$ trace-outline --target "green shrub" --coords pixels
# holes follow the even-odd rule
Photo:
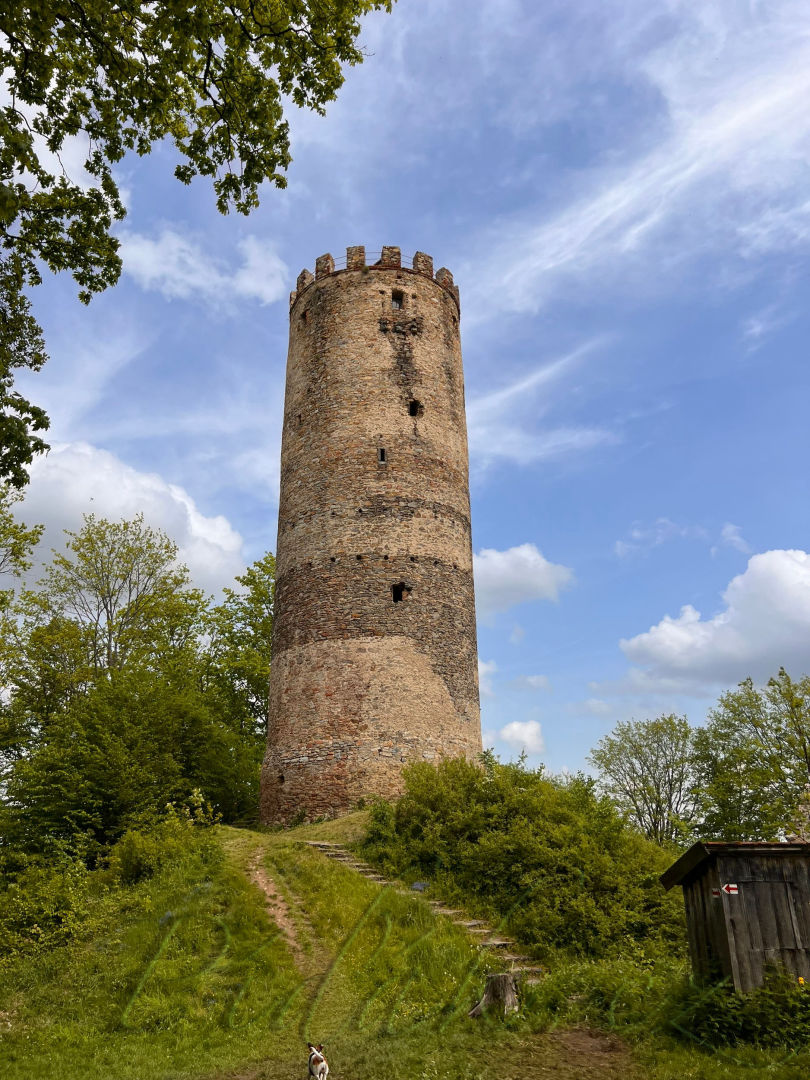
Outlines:
[[[71,858],[66,856],[51,864],[38,859],[30,861],[0,893],[0,958],[9,958],[17,953],[37,951],[65,944],[79,929],[87,924],[92,905],[90,875],[83,861],[77,857]]]
[[[195,790],[184,805],[167,804],[165,815],[159,818],[148,816],[143,826],[129,829],[111,849],[108,859],[109,877],[124,884],[130,884],[151,877],[166,865],[179,865],[191,858],[202,855],[210,859],[218,855],[220,847],[206,830],[217,821],[217,816],[203,798],[200,792]]]
[[[682,988],[686,977],[686,964],[682,959],[666,958],[644,961],[632,955],[599,960],[567,960],[560,956],[540,982],[525,987],[523,993],[523,1010],[535,1028],[544,1029],[561,1025],[590,1025],[609,1030],[619,1029],[624,1034],[635,1033],[645,1035],[666,1026],[670,1014],[673,987]]]
[[[463,760],[444,761],[437,767],[421,762],[405,768],[405,793],[393,806],[380,801],[373,806],[363,848],[365,856],[407,880],[430,878],[444,894],[503,922],[517,938],[541,956],[560,950],[575,956],[683,954],[686,939],[681,896],[664,892],[658,879],[672,856],[630,828],[610,800],[596,794],[592,781],[582,776],[563,780],[486,758],[484,769]]]
[[[160,874],[187,871],[191,864],[196,864],[199,873],[205,873],[221,861],[221,848],[211,827],[216,817],[196,791],[185,806],[168,805],[162,817],[144,821],[140,827],[130,829],[110,851],[105,868],[88,869],[86,853],[78,854],[54,847],[49,856],[16,854],[14,874],[0,890],[0,957],[7,959],[22,953],[35,953],[69,943],[73,938],[91,935],[112,900],[112,892]],[[9,853],[6,864],[13,863]]]
[[[795,1047],[810,1044],[810,987],[798,983],[797,978],[775,966],[768,969],[762,986],[747,994],[733,993],[726,984],[708,986],[693,981],[683,985],[668,1004],[668,1028],[680,1038],[708,1047],[749,1043],[761,1047]]]

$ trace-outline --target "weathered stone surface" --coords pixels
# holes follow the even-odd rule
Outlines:
[[[315,275],[316,279],[320,279],[333,273],[335,268],[334,265],[334,260],[331,254],[327,253],[316,258],[316,271]]]
[[[262,820],[283,823],[304,810],[309,817],[346,811],[363,796],[397,794],[404,761],[477,754],[481,750],[463,380],[456,299],[448,282],[433,282],[425,262],[412,271],[399,267],[399,249],[388,248],[382,264],[366,267],[355,247],[347,253],[347,271],[330,272],[320,259],[316,281],[292,305],[282,449],[275,620],[267,754],[262,773]]]
[[[366,261],[365,250],[365,246],[352,246],[347,248],[347,269],[351,270],[356,269],[362,269],[365,265]]]

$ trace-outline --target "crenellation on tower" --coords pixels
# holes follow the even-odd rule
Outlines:
[[[335,270],[334,260],[331,254],[327,253],[320,256],[316,259],[315,276],[316,280],[332,274]]]
[[[366,264],[366,254],[364,246],[351,246],[347,248],[347,270],[363,269]]]
[[[397,246],[383,246],[378,266],[388,269],[401,268],[401,249]]]
[[[379,261],[368,266],[364,247],[347,248],[346,269],[336,269],[330,254],[317,259],[315,278],[306,270],[299,277],[291,314],[282,450],[275,619],[267,752],[262,775],[262,820],[285,823],[302,810],[310,817],[347,811],[363,796],[397,794],[403,761],[477,754],[481,750],[465,411],[456,285],[446,268],[433,277],[433,259],[417,251],[411,268],[402,267],[398,248],[386,247]]]
[[[426,276],[433,278],[433,260],[431,256],[419,251],[414,254],[413,261],[413,270]]]

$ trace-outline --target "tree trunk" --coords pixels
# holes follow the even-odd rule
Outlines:
[[[479,1003],[470,1011],[469,1016],[473,1018],[481,1017],[491,1006],[497,1006],[499,1010],[504,1016],[508,1013],[517,1011],[519,1007],[517,990],[514,975],[508,973],[488,974],[484,994]]]

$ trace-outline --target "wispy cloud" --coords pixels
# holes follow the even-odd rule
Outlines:
[[[626,293],[632,276],[633,291],[665,281],[672,266],[719,247],[741,259],[810,243],[810,204],[806,197],[810,115],[806,107],[810,85],[810,13],[805,5],[757,6],[743,13],[743,5],[726,5],[723,12],[675,3],[672,12],[677,31],[660,48],[629,59],[660,95],[661,108],[653,123],[665,135],[648,150],[620,166],[590,170],[590,190],[550,213],[545,209],[498,226],[499,242],[488,233],[480,241],[491,249],[486,259],[475,257],[466,268],[468,306],[490,317],[500,311],[539,311],[565,282],[570,287],[594,276],[609,287],[620,266],[622,287]]]
[[[647,525],[636,521],[630,530],[627,537],[616,541],[614,545],[614,553],[620,558],[627,558],[633,555],[645,553],[675,539],[692,539],[707,540],[708,535],[705,529],[700,526],[677,524],[664,516]]]
[[[559,458],[618,441],[619,437],[616,432],[597,425],[589,426],[538,424],[537,418],[549,409],[549,402],[537,404],[537,393],[561,381],[574,370],[581,361],[603,344],[605,339],[600,337],[587,342],[563,356],[539,366],[528,374],[524,374],[505,385],[472,400],[467,407],[468,433],[471,457],[478,467],[484,468],[499,458],[523,464]],[[531,409],[531,417],[525,415]]]
[[[230,265],[214,252],[205,250],[194,238],[184,235],[170,227],[164,227],[155,238],[126,230],[121,236],[121,251],[124,272],[133,278],[143,289],[157,291],[168,299],[192,299],[202,303],[226,306],[239,299],[251,299],[267,305],[281,299],[289,289],[290,272],[271,244],[261,242],[257,237],[247,236],[236,244],[242,260],[238,265]]]
[[[479,690],[482,697],[494,698],[493,677],[498,669],[495,661],[482,661],[479,657],[478,664]]]

